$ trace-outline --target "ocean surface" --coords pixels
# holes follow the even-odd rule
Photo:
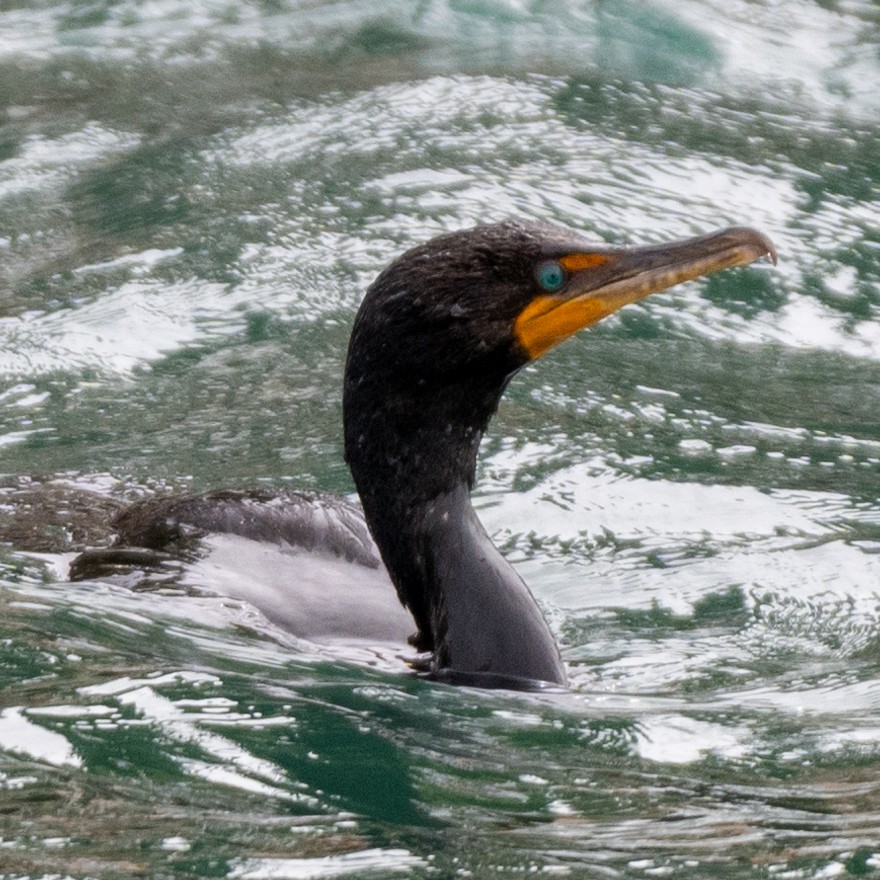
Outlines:
[[[0,12],[0,528],[10,546],[0,548],[0,878],[300,880],[304,878],[880,878],[880,9],[874,0],[379,0],[364,2],[181,0],[5,0]],[[352,493],[342,454],[340,381],[349,329],[365,286],[396,253],[439,232],[511,216],[553,221],[607,243],[638,244],[688,236],[728,225],[756,225],[776,242],[780,262],[726,272],[649,299],[569,341],[515,378],[483,443],[476,503],[486,527],[532,588],[559,639],[572,678],[571,692],[539,695],[449,687],[410,676],[390,657],[331,656],[289,637],[248,606],[216,597],[67,582],[57,557],[28,554],[34,499],[58,499],[57,541],[73,550],[94,537],[74,530],[79,504],[139,498],[156,491],[275,485]]]

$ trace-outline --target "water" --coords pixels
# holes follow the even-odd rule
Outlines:
[[[395,253],[440,231],[515,214],[561,222],[609,242],[651,242],[749,222],[777,242],[781,264],[726,273],[654,298],[569,341],[514,381],[484,443],[477,502],[484,522],[540,598],[570,665],[572,693],[535,696],[442,687],[402,675],[393,656],[331,656],[294,641],[240,602],[67,583],[38,559],[7,548],[0,558],[0,877],[322,878],[363,876],[805,878],[880,875],[880,72],[878,7],[867,0],[636,3],[491,1],[160,3],[6,3],[0,12],[0,464],[5,534],[33,542],[26,506],[50,491],[74,504],[71,486],[124,500],[164,487],[193,490],[266,484],[352,491],[341,448],[339,384],[349,326],[365,285]],[[66,533],[63,514],[47,543],[74,546],[90,535]]]

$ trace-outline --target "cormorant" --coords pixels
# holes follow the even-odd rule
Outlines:
[[[732,228],[684,241],[629,249],[595,245],[574,232],[548,224],[510,221],[443,235],[409,250],[387,267],[368,289],[353,325],[345,370],[343,403],[345,452],[363,508],[327,496],[288,492],[219,492],[183,497],[157,497],[131,507],[118,516],[116,546],[84,553],[72,565],[72,576],[80,579],[119,571],[130,565],[160,569],[177,553],[190,551],[220,535],[238,542],[225,552],[241,559],[248,553],[254,576],[271,578],[268,562],[280,547],[297,548],[300,561],[313,554],[356,573],[341,605],[328,597],[342,572],[315,567],[315,575],[275,576],[274,600],[263,603],[271,616],[297,634],[320,639],[344,628],[354,638],[398,637],[415,622],[411,644],[430,655],[424,666],[432,677],[471,685],[525,688],[566,685],[566,674],[553,636],[526,584],[490,541],[470,503],[479,443],[507,385],[518,370],[576,332],[629,304],[683,281],[776,254],[771,241],[751,228]],[[250,598],[240,581],[221,591],[238,598]],[[389,577],[404,608],[389,609]],[[377,562],[364,520],[385,566]]]

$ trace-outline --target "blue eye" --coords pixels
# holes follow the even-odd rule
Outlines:
[[[564,284],[566,280],[566,273],[558,261],[547,261],[540,264],[537,268],[537,279],[539,284],[545,291],[554,292],[559,290]]]

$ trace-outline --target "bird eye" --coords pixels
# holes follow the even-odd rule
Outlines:
[[[558,290],[564,285],[566,278],[566,273],[558,261],[547,261],[540,264],[537,268],[537,279],[540,286],[545,290],[550,292],[554,292]]]

